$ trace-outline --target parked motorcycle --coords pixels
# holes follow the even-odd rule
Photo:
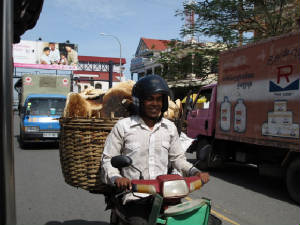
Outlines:
[[[200,177],[196,176],[188,177],[183,177],[176,174],[162,175],[153,180],[144,180],[141,171],[140,171],[132,165],[132,160],[129,156],[120,156],[112,157],[111,163],[113,167],[120,169],[124,167],[131,167],[137,169],[140,173],[140,180],[131,180],[132,188],[130,191],[124,191],[113,195],[107,203],[112,210],[111,219],[111,224],[129,224],[129,222],[121,209],[120,199],[126,194],[131,193],[129,192],[146,193],[152,195],[154,199],[152,202],[151,212],[147,224],[152,225],[156,224],[179,225],[217,225],[222,224],[221,220],[210,214],[211,206],[211,201],[205,198],[188,201],[183,199],[190,193],[201,188],[203,184]]]

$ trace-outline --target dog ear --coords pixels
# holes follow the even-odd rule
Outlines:
[[[132,99],[123,99],[122,102],[122,104],[128,112],[130,116],[133,115],[137,114],[136,113],[136,110],[133,103]]]
[[[84,98],[82,98],[80,94],[76,93],[73,93],[68,96],[67,105],[66,105],[64,114],[68,117],[89,117],[91,114],[91,110],[88,103],[86,102]]]

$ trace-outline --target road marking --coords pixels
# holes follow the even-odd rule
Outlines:
[[[240,224],[230,219],[222,214],[215,211],[211,209],[211,213],[220,218],[232,224],[236,225],[240,225]],[[190,201],[193,199],[189,197],[185,197],[186,200]]]
[[[232,224],[236,225],[240,225],[240,224],[228,218],[220,213],[217,212],[211,209],[211,213],[220,218]]]

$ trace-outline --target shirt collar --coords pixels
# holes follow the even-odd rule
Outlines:
[[[131,117],[131,122],[130,127],[133,127],[139,125],[148,127],[140,116],[136,115]],[[167,126],[167,122],[165,118],[163,118],[157,123],[156,123],[155,127],[160,127],[162,125]]]

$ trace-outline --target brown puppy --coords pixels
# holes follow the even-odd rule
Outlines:
[[[100,117],[100,112],[102,108],[102,104],[96,102],[92,100],[88,100],[82,97],[82,95],[77,93],[69,93],[64,111],[64,117],[85,117],[89,118],[94,117]]]
[[[132,104],[132,89],[135,83],[136,82],[129,80],[131,81],[128,81],[122,82],[116,85],[107,91],[103,98],[103,107],[101,111],[101,115],[105,117],[110,117],[112,111],[116,117],[125,117],[130,115],[129,109],[131,104]],[[125,99],[126,101],[126,106],[121,102]]]

